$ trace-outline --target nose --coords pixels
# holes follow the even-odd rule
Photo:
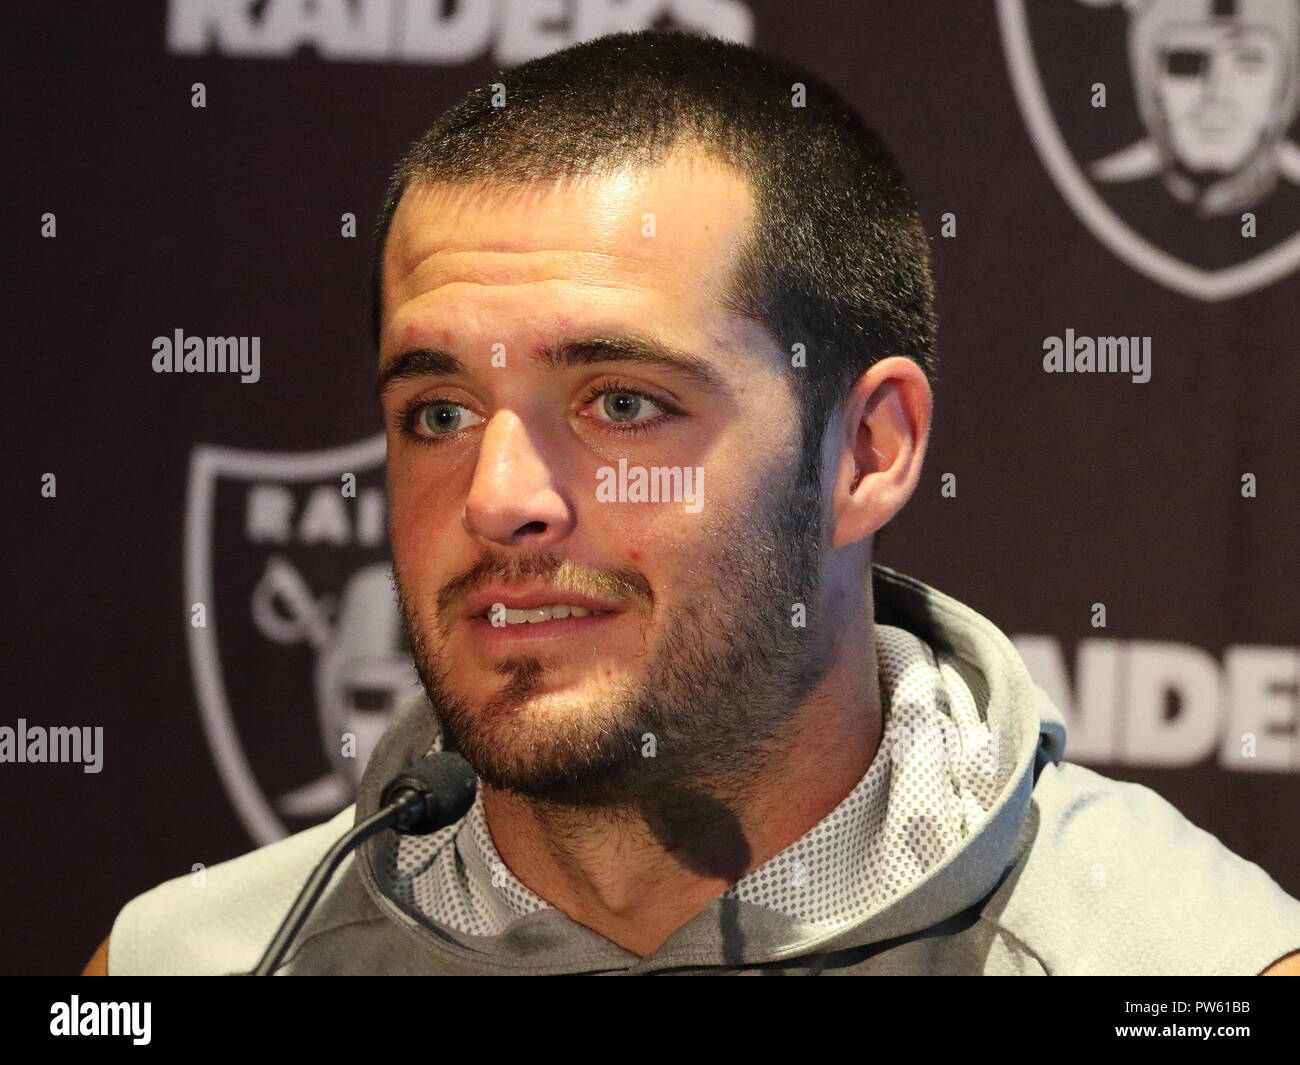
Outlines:
[[[1207,69],[1203,87],[1204,96],[1210,101],[1216,103],[1228,102],[1235,87],[1231,56],[1221,49],[1211,50],[1207,58]]]
[[[549,546],[568,536],[573,521],[571,507],[557,489],[552,470],[518,414],[509,410],[499,410],[489,420],[483,430],[478,458],[462,517],[463,526],[471,536],[497,546]]]

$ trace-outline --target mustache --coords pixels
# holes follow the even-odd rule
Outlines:
[[[548,551],[537,551],[518,555],[486,554],[462,575],[446,583],[437,596],[436,605],[438,616],[445,619],[456,617],[465,599],[479,587],[489,582],[516,583],[535,580],[543,582],[560,593],[566,592],[627,603],[653,602],[653,593],[645,577],[633,569],[601,570],[592,569]]]

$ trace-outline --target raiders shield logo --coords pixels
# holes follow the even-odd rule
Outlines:
[[[200,446],[192,454],[184,558],[191,661],[205,734],[230,799],[252,837],[261,845],[325,819],[352,802],[369,753],[398,706],[421,691],[404,637],[390,573],[383,483],[385,442],[383,434],[356,444],[317,452],[279,453]]]
[[[1300,0],[998,0],[999,22],[1017,100],[1044,165],[1063,196],[1091,232],[1132,268],[1182,294],[1209,301],[1231,298],[1276,282],[1300,266],[1300,149],[1291,133],[1300,109]]]

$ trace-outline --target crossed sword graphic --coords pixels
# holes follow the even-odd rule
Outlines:
[[[275,555],[268,558],[265,570],[252,593],[252,614],[258,627],[269,639],[282,644],[296,643],[305,639],[318,655],[330,646],[334,637],[334,628],[330,619],[333,603],[332,596],[315,597],[301,572],[286,557]],[[339,808],[350,799],[347,787],[336,772],[330,771],[312,782],[281,795],[276,801],[277,808],[289,816],[308,817],[323,814]],[[276,608],[277,599],[286,609],[287,617]]]

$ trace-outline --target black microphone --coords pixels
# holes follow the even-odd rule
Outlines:
[[[401,834],[421,835],[430,834],[458,821],[467,814],[476,798],[477,775],[461,755],[448,751],[440,751],[428,756],[393,780],[382,790],[380,804],[381,808],[397,807],[397,815],[392,826]]]
[[[452,752],[435,752],[388,783],[381,795],[381,809],[340,838],[320,861],[298,896],[257,966],[250,975],[271,975],[279,964],[338,866],[363,841],[390,827],[403,834],[425,835],[451,825],[465,816],[475,801],[477,776],[462,756]]]

